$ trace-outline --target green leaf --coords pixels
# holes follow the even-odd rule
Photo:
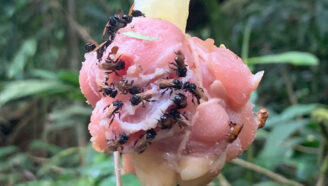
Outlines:
[[[133,32],[124,32],[123,34],[130,37],[143,40],[148,40],[150,41],[158,39],[157,37],[146,36],[146,35],[141,34]]]
[[[20,80],[18,81],[12,81],[6,84],[3,90],[0,94],[0,106],[1,106],[10,101],[20,98],[28,96],[34,96],[43,93],[49,94],[65,92],[71,89],[71,87],[62,83],[57,81],[45,80]]]
[[[109,162],[104,162],[87,166],[86,166],[80,170],[82,175],[88,176],[93,178],[96,179],[102,176],[108,176],[114,172],[114,165],[113,161],[107,161]]]
[[[261,159],[266,159],[272,157],[277,157],[283,153],[285,149],[284,145],[283,144],[286,139],[292,134],[296,131],[305,126],[309,121],[310,120],[305,119],[294,121],[293,121],[285,123],[281,123],[281,124],[275,126],[268,136],[267,139],[265,146],[260,154]]]
[[[295,65],[306,65],[315,66],[319,64],[319,59],[311,53],[303,52],[291,51],[293,52],[288,52],[284,53],[271,55],[256,57],[251,58],[247,59],[247,65],[262,64],[270,64],[285,63]]]
[[[1,158],[8,155],[13,153],[17,151],[18,150],[17,147],[13,146],[4,146],[6,147],[1,147],[0,150],[0,158]]]
[[[54,184],[52,181],[48,180],[39,180],[37,181],[30,181],[23,183],[17,184],[17,186],[53,186]]]
[[[8,78],[12,78],[18,73],[22,71],[26,64],[29,58],[35,54],[37,47],[37,41],[34,39],[27,39],[29,40],[25,40],[21,47],[16,54],[8,69],[7,74]]]
[[[272,116],[273,117],[269,117],[267,122],[266,127],[271,127],[277,124],[285,122],[294,118],[298,116],[301,116],[306,114],[310,114],[315,110],[318,105],[316,104],[296,104],[298,105],[293,105],[285,109],[281,114]]]
[[[92,110],[91,108],[84,106],[75,104],[75,105],[70,106],[64,109],[57,110],[50,114],[52,115],[50,116],[52,120],[65,120],[77,115],[78,116],[89,116],[91,114]]]
[[[58,74],[59,79],[67,83],[76,86],[74,87],[79,87],[79,74],[77,73],[65,71],[60,71]]]
[[[36,78],[39,78],[47,80],[58,80],[58,77],[56,73],[46,70],[40,69],[32,69],[34,70],[29,71],[32,76]]]
[[[116,185],[116,181],[115,176],[110,176],[106,178],[100,182],[99,186],[111,186],[114,185],[112,186]]]
[[[61,149],[61,148],[54,145],[41,140],[35,140],[29,144],[29,149],[32,150],[41,150],[47,152],[51,153],[49,154],[54,154],[58,153]]]
[[[121,177],[123,185],[126,186],[141,186],[141,184],[135,175],[131,174],[126,174]]]
[[[280,183],[269,181],[265,182],[263,182],[255,184],[253,185],[256,186],[281,186],[281,183]]]

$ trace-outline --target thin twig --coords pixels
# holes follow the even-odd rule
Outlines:
[[[114,154],[114,164],[115,170],[116,182],[116,186],[122,186],[121,178],[121,174],[120,159],[120,152],[116,151],[112,154]]]
[[[85,28],[82,27],[69,13],[65,12],[66,15],[70,25],[85,42],[95,43],[96,45],[96,41],[94,41]]]
[[[286,185],[295,186],[304,186],[304,185],[295,181],[291,180],[288,179],[280,175],[269,170],[254,164],[238,158],[237,158],[233,160],[232,159],[232,163],[254,171],[262,174],[274,180]]]
[[[294,149],[301,152],[312,154],[318,154],[319,151],[318,148],[309,147],[300,145],[296,145],[292,148]]]
[[[28,158],[29,157],[35,162],[39,164],[48,164],[48,163],[50,160],[46,158],[34,156],[35,155],[28,154]],[[65,168],[54,165],[51,165],[50,169],[57,173],[59,173],[59,174],[64,172],[65,170]]]
[[[327,178],[328,161],[328,155],[327,155],[322,163],[321,167],[320,168],[320,175],[317,182],[316,186],[324,186],[325,181]]]
[[[288,70],[287,72],[286,68],[282,68],[281,70],[281,74],[283,78],[285,85],[286,83],[287,92],[289,99],[292,105],[296,105],[298,102],[297,97],[294,92],[293,87],[292,81],[290,79],[288,75]]]
[[[219,180],[221,186],[231,186],[231,185],[228,181],[221,172],[218,176],[218,180]]]

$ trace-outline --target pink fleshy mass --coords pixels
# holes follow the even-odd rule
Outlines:
[[[96,150],[102,152],[107,151],[108,145],[117,140],[123,133],[129,136],[128,141],[122,145],[121,152],[126,153],[134,152],[136,144],[144,135],[146,130],[153,129],[158,133],[152,145],[158,151],[170,153],[174,152],[192,156],[218,156],[226,151],[227,160],[231,160],[243,152],[253,142],[258,126],[253,111],[253,106],[249,101],[250,95],[257,87],[263,75],[263,71],[253,75],[249,69],[237,55],[228,49],[215,47],[213,40],[209,39],[204,41],[198,38],[183,34],[175,25],[163,20],[150,18],[134,18],[132,22],[125,27],[119,30],[113,43],[109,45],[100,61],[96,60],[96,52],[87,53],[80,74],[80,87],[88,102],[95,107],[92,113],[89,129],[93,146]],[[169,66],[174,60],[177,51],[181,51],[184,55],[188,70],[187,77],[178,78],[183,82],[192,82],[203,89],[207,99],[201,99],[199,106],[191,93],[181,90],[174,91],[173,96],[169,95],[170,90],[162,96],[157,83],[165,78],[177,78],[174,71]],[[142,88],[153,95],[154,102],[146,102],[144,107],[140,105],[135,107],[129,102],[131,95],[120,94],[114,99],[104,95],[99,91],[104,82],[116,84],[121,79],[133,81],[135,85]],[[180,111],[185,115],[184,123],[188,126],[174,126],[170,129],[161,129],[158,125],[161,115],[173,105],[172,98],[177,92],[185,94],[187,98],[188,106]],[[126,62],[124,70],[118,71],[119,77],[113,73],[108,75],[99,67],[109,55],[113,46],[119,47],[116,56]],[[114,100],[120,99],[124,104],[123,108],[119,110],[120,116],[115,115],[112,124],[108,109]],[[231,144],[226,138],[231,130],[231,123],[243,124],[243,128],[237,138]],[[144,40],[127,36],[125,32],[133,32],[155,38],[155,40]],[[134,172],[131,157],[125,156],[124,160],[127,171]]]

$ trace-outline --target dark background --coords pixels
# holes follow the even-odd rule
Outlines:
[[[99,43],[102,41],[101,34],[108,17],[120,9],[127,12],[131,3],[127,0],[11,0],[0,0],[0,122],[0,185],[14,185],[19,183],[31,185],[114,185],[112,157],[97,153],[91,149],[87,127],[91,110],[80,93],[78,81],[78,72],[84,59],[83,45],[90,36]],[[213,38],[217,45],[223,44],[243,58],[254,72],[265,70],[265,74],[257,92],[251,96],[256,106],[255,111],[264,106],[270,110],[271,116],[265,128],[258,131],[255,142],[240,158],[272,171],[276,174],[306,185],[323,185],[327,183],[328,155],[327,151],[328,127],[328,64],[328,0],[322,0],[205,0],[191,0],[190,15],[187,27],[187,32],[202,39]],[[279,185],[279,180],[269,178],[260,171],[252,171],[238,162],[227,163],[222,172],[231,185],[242,186],[252,185],[263,186]],[[138,185],[136,178],[126,174],[123,178],[124,185]],[[212,185],[224,185],[223,177],[213,180]]]

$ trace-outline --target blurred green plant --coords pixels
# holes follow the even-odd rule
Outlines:
[[[0,32],[0,64],[0,185],[115,185],[113,171],[112,156],[95,152],[88,144],[89,137],[87,127],[91,111],[79,89],[78,72],[80,65],[79,61],[83,61],[83,36],[70,25],[68,14],[99,43],[102,39],[101,32],[108,16],[112,14],[118,9],[128,10],[131,1],[100,0],[96,1],[81,0],[55,1],[23,0],[0,0],[1,21]],[[278,174],[307,185],[324,185],[327,176],[328,158],[327,152],[328,94],[328,62],[328,23],[325,19],[328,11],[328,0],[309,1],[241,0],[206,1],[192,0],[190,19],[188,23],[188,32],[203,38],[212,37],[218,44],[223,43],[234,52],[241,51],[241,57],[254,71],[265,70],[265,75],[258,90],[252,97],[252,101],[265,106],[270,110],[270,117],[264,129],[258,131],[256,140],[252,146],[241,158],[259,165]],[[257,172],[251,171],[240,165],[227,164],[222,172],[233,186],[272,186],[282,184]],[[124,175],[122,179],[125,186],[140,184],[134,175]],[[221,179],[216,179],[210,184],[220,185]]]

